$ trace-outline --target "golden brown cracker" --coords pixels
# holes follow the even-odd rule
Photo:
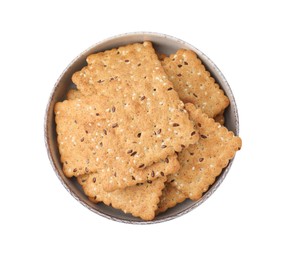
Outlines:
[[[133,157],[138,154],[133,150],[131,151],[127,149],[122,150],[122,144],[120,143],[114,127],[105,119],[107,114],[112,113],[102,105],[104,101],[101,96],[94,96],[89,100],[85,98],[81,99],[67,100],[56,104],[55,108],[59,149],[64,172],[67,177],[77,176],[85,174],[98,172],[104,176],[104,189],[108,191],[133,185],[162,176],[176,172],[179,168],[179,164],[175,155],[168,156],[164,159],[157,162],[147,167],[142,166],[138,168],[133,167],[129,165],[128,155]],[[92,101],[96,98],[95,102]],[[112,107],[110,106],[112,112]]]
[[[142,218],[144,220],[151,220],[155,217],[155,213],[159,199],[162,193],[162,189],[164,188],[164,182],[166,181],[166,177],[162,177],[158,178],[153,181],[149,181],[144,183],[111,192],[106,192],[103,190],[99,174],[92,174],[88,175],[78,176],[78,182],[81,184],[86,195],[92,197],[92,201],[96,203],[98,202],[102,202],[115,208],[120,209],[126,213],[131,213],[133,216]]]
[[[190,102],[194,104],[197,108],[201,108],[203,112],[207,114],[210,117],[214,117],[227,107],[229,104],[229,100],[224,94],[210,74],[205,68],[201,61],[193,51],[189,50],[180,49],[176,53],[171,55],[167,58],[162,61],[162,65],[164,69],[167,74],[169,79],[173,84],[175,89],[178,93],[181,100],[185,103]]]
[[[210,118],[199,109],[196,109],[193,104],[186,104],[186,108],[190,115],[191,120],[195,122],[197,130],[200,135],[199,141],[195,144],[188,147],[178,154],[178,158],[180,162],[181,167],[178,173],[173,175],[168,176],[168,181],[179,190],[185,194],[189,198],[193,200],[199,199],[202,195],[208,189],[210,185],[214,183],[215,179],[222,171],[222,169],[226,167],[229,162],[235,155],[236,151],[240,149],[242,144],[241,139],[233,134],[231,131],[217,123],[211,118]]]
[[[180,191],[169,182],[166,182],[165,184],[165,188],[163,189],[162,194],[160,198],[160,200],[158,204],[158,208],[156,212],[156,216],[157,215],[173,207],[179,203],[183,202],[186,198],[187,196],[183,193]]]
[[[120,150],[124,152],[132,150],[135,155],[127,154],[126,159],[130,164],[137,168],[142,165],[147,166],[177,152],[181,151],[183,146],[187,146],[192,143],[189,137],[194,130],[191,125],[190,121],[186,115],[183,104],[179,99],[177,92],[173,90],[173,86],[164,71],[150,42],[145,42],[142,44],[138,43],[103,52],[90,55],[87,59],[88,65],[78,72],[73,75],[73,81],[84,96],[96,93],[91,96],[102,95],[106,96],[109,100],[105,104],[105,108],[111,111],[105,116],[111,126],[117,124],[115,132],[120,144]]]
[[[63,170],[64,174],[68,177],[76,176],[90,172],[96,172],[97,169],[95,161],[90,161],[89,155],[93,154],[92,147],[94,145],[99,145],[91,143],[91,138],[88,134],[89,130],[84,127],[89,127],[89,123],[96,127],[94,115],[97,113],[91,114],[87,113],[85,114],[83,109],[80,110],[81,99],[76,99],[74,100],[68,100],[61,102],[56,103],[55,108],[55,118],[56,124],[57,138],[59,150],[61,157],[61,161],[63,164]]]

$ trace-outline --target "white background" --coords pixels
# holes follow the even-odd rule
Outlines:
[[[280,198],[281,177],[280,161],[281,133],[280,124],[281,50],[280,31],[281,23],[279,1],[143,1],[27,1],[0,1],[0,38],[1,130],[0,245],[0,259],[7,259],[116,259],[232,259],[281,259],[280,238],[281,229]],[[198,208],[186,215],[166,223],[138,226],[113,222],[96,215],[78,203],[63,187],[57,178],[49,162],[44,144],[43,125],[45,108],[54,83],[71,60],[94,43],[117,34],[136,31],[148,31],[164,33],[180,38],[192,44],[209,56],[222,71],[231,86],[237,102],[240,118],[240,135],[243,140],[243,148],[237,155],[231,170],[223,183],[211,198]]]

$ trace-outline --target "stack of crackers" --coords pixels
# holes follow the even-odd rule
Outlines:
[[[89,199],[95,203],[103,203],[146,220],[152,220],[154,217],[188,198],[192,200],[198,200],[232,159],[241,146],[241,140],[223,126],[224,121],[223,112],[230,102],[194,53],[189,50],[180,50],[168,57],[156,54],[151,42],[137,43],[90,55],[87,59],[87,66],[73,75],[72,79],[78,88],[68,91],[66,100],[55,104],[55,115],[58,145],[64,174],[69,178],[76,177]]]

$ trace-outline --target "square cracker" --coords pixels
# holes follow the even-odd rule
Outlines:
[[[201,61],[193,51],[181,49],[163,60],[162,65],[170,80],[173,84],[175,89],[178,93],[181,100],[185,103],[191,102],[198,108],[199,108],[210,117],[214,117],[227,107],[229,104],[229,99],[224,94],[210,74],[205,68]]]
[[[138,43],[99,53],[90,55],[87,59],[88,65],[78,72],[73,75],[73,81],[77,86],[83,95],[88,95],[89,102],[104,102],[96,97],[102,95],[108,99],[104,103],[105,117],[110,128],[116,125],[114,130],[115,136],[118,140],[120,151],[125,153],[132,150],[134,152],[126,154],[126,158],[133,167],[137,168],[141,166],[145,167],[166,157],[182,150],[182,147],[187,146],[193,142],[189,137],[194,130],[190,121],[186,115],[183,103],[179,100],[177,92],[173,90],[173,86],[164,71],[150,42],[145,42],[142,44]]]
[[[88,175],[78,176],[78,182],[81,184],[84,191],[87,196],[91,197],[91,200],[96,203],[102,202],[115,208],[120,209],[126,213],[131,213],[133,216],[142,218],[144,220],[152,220],[155,216],[155,212],[157,208],[157,204],[159,203],[159,198],[165,185],[166,177],[162,177],[158,178],[153,181],[149,181],[144,183],[111,192],[106,192],[103,190],[99,174],[92,174]]]
[[[193,104],[186,104],[186,108],[190,115],[191,120],[193,120],[199,133],[200,137],[197,143],[186,148],[178,156],[178,160],[180,161],[181,167],[178,173],[168,176],[168,181],[179,190],[192,200],[198,200],[206,190],[214,183],[215,179],[222,171],[222,169],[226,167],[229,162],[235,155],[236,151],[241,148],[242,142],[240,138],[236,136],[226,128],[217,123],[211,118],[210,118],[199,109],[196,109]]]
[[[132,157],[136,156],[133,151],[122,151],[122,147],[116,135],[115,128],[105,120],[105,114],[110,113],[102,108],[103,100],[101,96],[95,96],[90,99],[90,103],[87,98],[81,99],[78,98],[57,103],[55,108],[59,149],[63,166],[63,172],[67,177],[78,176],[87,173],[92,173],[99,172],[104,178],[103,186],[106,191],[111,191],[133,185],[162,176],[176,172],[179,168],[179,164],[177,160],[177,156],[174,154],[147,167],[143,167],[135,168],[129,165],[129,161],[126,159],[129,154]],[[98,98],[94,103],[92,98]]]
[[[180,191],[169,182],[166,182],[165,184],[165,188],[163,189],[162,194],[160,198],[160,200],[158,204],[158,208],[156,212],[156,216],[157,215],[161,213],[164,212],[170,208],[174,207],[177,204],[183,202],[186,198],[187,196]]]

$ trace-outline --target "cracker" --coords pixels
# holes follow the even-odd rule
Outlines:
[[[160,177],[153,181],[141,184],[123,189],[110,192],[105,192],[102,187],[100,176],[99,174],[91,174],[89,175],[79,176],[77,181],[81,184],[86,195],[90,197],[93,202],[102,202],[115,208],[120,209],[126,213],[131,213],[133,216],[142,218],[144,220],[152,220],[155,216],[155,212],[157,208],[157,204],[159,203],[159,198],[165,185],[166,177]]]
[[[173,183],[171,184],[182,192],[189,198],[192,200],[198,200],[202,195],[214,182],[216,178],[228,164],[231,159],[235,156],[236,151],[241,148],[242,142],[240,138],[236,136],[226,128],[217,123],[211,118],[210,118],[199,109],[196,109],[194,105],[190,104],[186,104],[186,108],[190,115],[191,120],[195,122],[198,131],[200,135],[199,141],[195,144],[188,147],[181,152],[178,156],[181,166],[181,168],[177,174],[168,176],[168,181]]]
[[[124,188],[128,186],[133,186],[140,182],[143,182],[147,180],[152,180],[160,176],[164,176],[173,173],[177,172],[180,166],[176,156],[170,156],[172,157],[167,157],[164,161],[156,163],[148,167],[143,170],[139,170],[131,169],[131,174],[122,174],[121,178],[112,178],[111,176],[112,174],[108,172],[104,174],[104,179],[103,184],[106,190],[113,190],[117,187],[120,188]],[[71,100],[83,97],[80,90],[75,89],[70,89],[67,94],[67,99]],[[112,171],[116,172],[113,168]],[[198,138],[195,135],[194,138]],[[89,172],[92,169],[88,169]]]
[[[96,100],[96,96],[103,95],[108,98],[104,105],[104,110],[109,110],[105,117],[110,125],[118,124],[114,130],[115,136],[118,140],[120,151],[126,154],[126,159],[133,167],[137,168],[141,166],[145,167],[166,157],[182,150],[182,147],[187,146],[192,143],[190,137],[194,130],[190,121],[186,115],[183,104],[179,99],[177,92],[173,90],[173,85],[168,79],[154,50],[150,42],[145,42],[119,47],[118,49],[114,49],[90,55],[87,59],[88,65],[81,70],[75,73],[72,78],[77,87],[83,95],[90,95]],[[133,153],[126,153],[132,149]]]
[[[162,194],[160,198],[160,202],[158,204],[158,208],[156,212],[156,216],[157,215],[161,213],[164,212],[168,209],[173,207],[179,203],[183,202],[186,198],[186,195],[184,194],[175,187],[169,182],[166,182],[165,184],[165,188],[163,189]]]
[[[224,109],[223,111],[219,113],[219,114],[214,117],[214,120],[222,125],[224,125],[225,120],[224,115]]]
[[[128,155],[132,157],[138,155],[133,151],[123,150],[116,135],[116,128],[107,122],[105,114],[113,113],[104,110],[103,103],[108,101],[101,96],[94,96],[89,99],[88,98],[69,100],[57,103],[55,107],[56,118],[59,150],[61,155],[61,161],[63,164],[63,172],[68,177],[77,176],[85,174],[98,172],[104,176],[104,189],[108,191],[133,185],[148,180],[152,180],[158,177],[176,172],[179,168],[179,164],[175,155],[168,156],[164,159],[157,162],[147,167],[135,168],[129,165]]]
[[[162,61],[162,65],[164,69],[167,74],[169,79],[173,84],[175,89],[178,93],[181,100],[185,103],[190,102],[194,104],[197,108],[201,108],[203,112],[207,114],[210,117],[214,117],[227,107],[229,104],[229,100],[224,94],[210,74],[205,68],[201,61],[193,51],[189,50],[179,49],[176,54],[173,54],[166,58]]]

